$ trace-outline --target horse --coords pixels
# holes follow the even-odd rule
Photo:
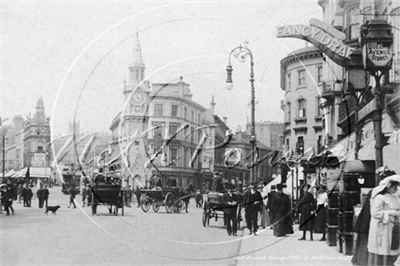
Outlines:
[[[188,213],[188,205],[191,197],[194,193],[195,192],[195,188],[193,184],[191,183],[184,189],[180,189],[179,194],[179,196],[183,202],[185,207],[186,213]]]

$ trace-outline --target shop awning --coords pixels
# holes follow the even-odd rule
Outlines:
[[[51,177],[51,168],[49,167],[29,167],[30,175],[28,176],[33,177],[38,177],[47,178]],[[21,169],[16,177],[25,177],[27,172],[28,168],[25,168]]]
[[[6,177],[12,177],[16,172],[16,171],[12,169],[13,170],[11,170],[3,175]]]

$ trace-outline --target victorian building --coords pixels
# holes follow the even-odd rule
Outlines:
[[[46,118],[44,103],[42,98],[39,98],[36,105],[36,111],[31,119],[30,115],[24,123],[23,136],[23,144],[24,148],[23,153],[23,164],[24,168],[20,171],[20,176],[24,176],[29,167],[30,175],[34,182],[38,179],[43,179],[43,181],[47,182],[51,175],[51,169],[49,164],[50,152],[48,148],[48,144],[50,140],[50,126],[49,122],[50,118]]]
[[[284,135],[283,140],[284,148],[284,152],[294,153],[298,155],[303,155],[305,151],[311,149],[318,153],[323,145],[323,121],[322,110],[320,109],[321,101],[321,93],[323,82],[323,60],[321,55],[315,47],[306,47],[292,52],[288,56],[281,60],[281,87],[285,92],[284,100],[281,103],[281,107],[284,112]]]
[[[215,135],[213,126],[214,118],[211,110],[204,107],[192,100],[192,94],[188,84],[184,82],[182,77],[175,83],[161,84],[163,83],[151,84],[145,78],[145,65],[143,59],[138,34],[136,34],[133,55],[129,67],[129,81],[125,82],[123,91],[125,98],[123,109],[112,122],[110,128],[112,132],[112,152],[108,164],[114,164],[120,167],[126,183],[134,187],[141,186],[152,186],[156,177],[161,178],[166,183],[167,179],[175,178],[179,187],[184,187],[191,183],[198,187],[202,186],[201,175],[204,168],[210,169],[210,163],[214,163],[214,152],[213,148]]]

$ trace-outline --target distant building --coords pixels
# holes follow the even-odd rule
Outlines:
[[[255,132],[257,137],[257,141],[258,141],[270,148],[278,150],[282,150],[284,124],[280,122],[260,121],[262,122],[256,122],[255,125]],[[251,124],[247,124],[246,127],[246,131],[250,136],[251,128]]]
[[[46,118],[44,102],[42,98],[39,98],[36,105],[36,111],[32,119],[30,116],[24,123],[23,141],[24,145],[24,171],[20,174],[24,177],[28,166],[30,169],[30,175],[34,182],[38,179],[43,179],[47,182],[51,175],[51,171],[49,162],[50,154],[47,143],[50,141],[50,123],[49,125],[50,118]]]

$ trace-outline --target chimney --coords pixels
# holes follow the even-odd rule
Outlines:
[[[223,117],[223,121],[226,125],[227,121],[227,117]]]

